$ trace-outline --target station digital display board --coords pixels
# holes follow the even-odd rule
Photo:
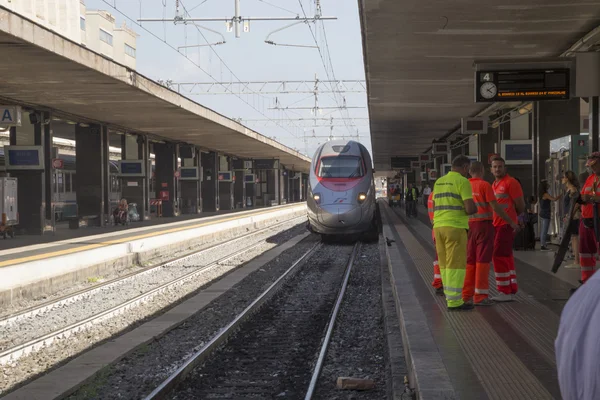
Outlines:
[[[418,157],[391,157],[391,168],[394,169],[410,169],[411,167],[411,162],[414,161],[418,161]]]
[[[526,70],[504,71],[477,71],[475,79],[475,102],[502,102],[525,101],[554,100],[564,100],[570,98],[570,69],[564,69]]]

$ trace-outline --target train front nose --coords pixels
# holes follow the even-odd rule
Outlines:
[[[318,214],[319,222],[325,226],[332,228],[341,228],[354,226],[360,222],[362,213],[361,208],[356,205],[341,205],[334,204],[330,205],[325,205],[320,207]]]

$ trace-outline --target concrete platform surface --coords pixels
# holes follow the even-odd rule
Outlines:
[[[213,243],[230,239],[287,220],[304,216],[306,212],[305,203],[293,204],[176,222],[161,225],[145,226],[126,230],[19,248],[0,252],[0,304],[9,304],[20,298],[30,298],[57,291],[74,282],[84,280],[90,276],[99,276],[134,265],[146,265],[155,264],[157,260],[205,248]]]
[[[448,399],[453,398],[478,400],[493,399],[560,399],[554,352],[554,340],[557,333],[560,314],[572,287],[569,283],[534,266],[517,259],[516,271],[520,289],[514,302],[478,308],[468,312],[448,312],[444,297],[436,295],[432,286],[434,250],[429,224],[419,219],[406,219],[402,209],[392,209],[382,203],[382,215],[384,219],[384,235],[396,241],[388,249],[391,271],[405,271],[401,279],[397,279],[396,302],[403,309],[398,312],[404,334],[409,339],[404,341],[407,358],[412,357],[411,385],[416,386],[420,399]],[[433,372],[440,375],[434,379],[425,368],[419,366],[414,360],[434,360]],[[490,272],[490,292],[496,295],[495,276]],[[417,303],[422,312],[412,312],[410,303]]]

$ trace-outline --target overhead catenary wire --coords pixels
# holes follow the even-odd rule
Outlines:
[[[220,82],[215,77],[203,68],[200,64],[181,52],[177,50],[177,48],[166,40],[166,33],[164,38],[162,38],[150,30],[145,27],[127,14],[119,9],[116,4],[112,3],[107,0],[101,0],[107,5],[132,23],[160,41],[186,59],[215,82]],[[266,118],[272,120],[272,119],[240,96],[233,92],[232,93],[244,103]],[[282,129],[298,139],[301,139],[284,127],[277,124],[275,120],[272,121]],[[241,82],[233,72],[217,54],[222,63],[237,80]],[[199,32],[203,37],[206,40],[202,32],[197,28]]]
[[[307,24],[317,48],[324,68],[329,81],[335,81],[335,72],[332,63],[331,66],[331,75],[324,56],[321,47],[318,42],[316,33],[315,33],[310,25],[311,24]],[[300,6],[305,18],[307,18],[307,14],[303,5],[302,0],[298,0]],[[342,103],[336,98],[335,100],[341,110],[339,111],[342,112],[343,110]],[[347,128],[351,134],[353,131],[353,127],[346,124]],[[317,13],[320,12],[320,8],[316,8]],[[331,59],[329,56],[328,58],[331,63]],[[333,93],[336,93],[335,89]],[[337,85],[334,86],[337,88]],[[315,25],[316,27],[316,20]]]
[[[211,44],[209,47],[217,58],[219,59],[221,63],[231,74],[237,81],[248,89],[249,89],[248,85],[243,83],[241,79],[238,77],[217,52]],[[179,0],[179,2],[184,11],[185,15],[191,17],[191,16],[182,0]],[[204,34],[196,24],[194,25],[200,34],[207,43],[209,43]],[[297,135],[286,129],[283,126],[279,125],[278,126],[294,136],[299,139],[301,139]],[[251,90],[249,91],[253,94],[262,97],[266,97],[261,94]],[[212,80],[218,81],[214,77],[210,76],[214,79]],[[266,115],[261,112],[262,115]]]

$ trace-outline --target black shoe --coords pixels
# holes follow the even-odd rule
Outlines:
[[[456,307],[448,307],[448,311],[465,311],[472,310],[474,309],[474,305],[471,303],[464,303],[460,306]]]
[[[540,250],[543,251],[550,251],[550,249],[545,246],[541,246]]]
[[[442,287],[438,287],[440,288],[436,288],[435,291],[436,295],[444,296],[444,288]]]

